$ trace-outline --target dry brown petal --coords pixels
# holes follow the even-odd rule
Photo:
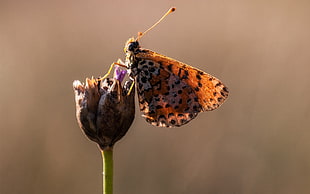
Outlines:
[[[134,89],[128,96],[128,91],[132,81],[125,82],[124,88],[118,79],[110,79],[108,78],[102,81],[93,78],[91,79],[86,78],[86,85],[77,80],[73,82],[73,86],[75,94],[76,108],[76,115],[79,125],[85,134],[89,139],[98,143],[101,149],[105,149],[111,147],[120,139],[124,136],[130,127],[134,119],[135,108],[134,101]]]

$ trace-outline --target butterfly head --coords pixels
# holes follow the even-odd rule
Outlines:
[[[140,47],[139,43],[136,39],[132,38],[130,38],[126,43],[124,48],[124,52],[126,53],[128,52],[132,53],[136,53],[139,49]]]

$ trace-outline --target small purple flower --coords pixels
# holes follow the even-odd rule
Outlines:
[[[115,66],[114,78],[120,81],[121,82],[122,82],[127,72],[126,70],[121,70],[119,66]]]

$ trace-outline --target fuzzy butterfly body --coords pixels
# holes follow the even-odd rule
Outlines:
[[[138,41],[132,38],[127,41],[125,46],[126,58],[125,64],[129,70],[129,76],[135,80],[139,102],[140,109],[147,122],[153,125],[163,127],[169,127],[180,126],[185,124],[197,116],[199,112],[214,110],[222,104],[228,96],[228,90],[220,80],[198,69],[147,49],[140,48]]]

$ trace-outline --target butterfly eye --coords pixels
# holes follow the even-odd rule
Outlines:
[[[133,52],[139,48],[139,43],[136,41],[129,43],[128,48],[127,46],[127,51],[129,51]]]

